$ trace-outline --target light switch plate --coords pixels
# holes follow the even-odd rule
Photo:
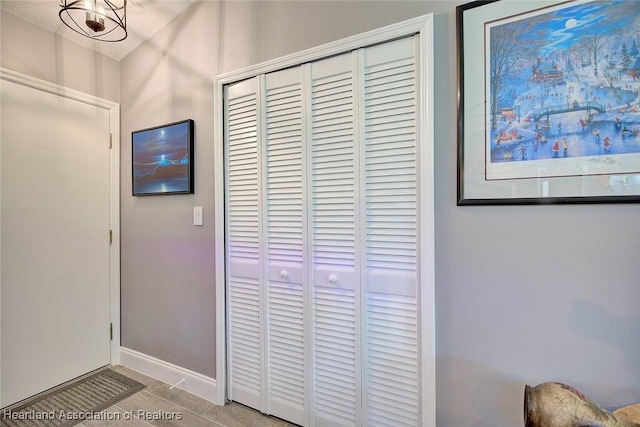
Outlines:
[[[202,226],[203,224],[203,207],[194,207],[193,214],[193,222],[195,226]]]

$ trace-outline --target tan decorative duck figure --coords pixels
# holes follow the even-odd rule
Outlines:
[[[611,413],[604,409],[574,388],[565,384],[554,382],[547,382],[534,387],[525,386],[524,407],[524,415],[525,427],[640,427],[639,423],[625,417],[632,412],[622,409]]]

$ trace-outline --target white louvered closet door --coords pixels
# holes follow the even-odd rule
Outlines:
[[[303,200],[307,199],[305,179],[303,175],[303,140],[301,71],[299,67],[249,79],[226,88],[226,113],[227,234],[226,238],[228,266],[227,285],[229,336],[229,391],[231,399],[268,413],[304,425],[305,413],[305,359],[306,319],[304,283],[308,281],[304,265],[307,219]]]
[[[417,426],[420,420],[419,389],[419,351],[418,282],[419,274],[417,260],[418,246],[417,137],[417,63],[416,59],[417,39],[413,37],[365,49],[363,53],[362,102],[364,142],[361,165],[363,224],[364,235],[361,241],[363,252],[363,275],[361,285],[364,307],[362,318],[365,332],[366,364],[363,383],[366,418],[363,424],[369,426]]]
[[[313,354],[313,414],[316,426],[415,426],[419,424],[418,282],[417,255],[418,211],[416,148],[417,128],[416,38],[407,38],[320,61],[311,64],[311,137],[310,168],[312,218]]]
[[[418,150],[419,121],[418,36],[414,36],[370,47],[264,75],[225,87],[226,218],[229,398],[298,424],[322,427],[377,426],[421,426],[420,281],[420,204]]]
[[[311,131],[308,169],[311,185],[312,288],[313,384],[313,420],[318,427],[357,426],[361,403],[358,393],[361,369],[358,320],[360,282],[358,248],[359,233],[356,197],[358,190],[358,152],[356,94],[356,84],[358,53],[354,52],[311,63],[310,114]]]
[[[263,211],[266,218],[267,284],[267,352],[268,413],[304,425],[305,393],[305,287],[306,277],[304,260],[307,222],[305,217],[306,183],[303,174],[303,98],[300,66],[289,69],[268,74],[264,78],[264,97],[265,113],[263,138],[266,148],[266,172],[263,176],[265,185],[266,203]]]
[[[263,151],[259,140],[260,106],[258,95],[259,79],[253,78],[226,88],[225,128],[226,206],[226,225],[227,302],[229,345],[227,349],[229,368],[229,398],[264,412],[265,381],[264,367],[266,344],[264,338],[264,276],[263,272],[264,260],[262,194],[262,161]]]

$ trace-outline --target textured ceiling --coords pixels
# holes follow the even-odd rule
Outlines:
[[[125,40],[118,42],[103,42],[91,40],[76,33],[65,26],[58,16],[59,8],[59,0],[0,0],[0,8],[4,11],[32,24],[57,34],[76,43],[104,54],[119,61],[189,7],[196,0],[127,0],[127,25],[128,35]]]

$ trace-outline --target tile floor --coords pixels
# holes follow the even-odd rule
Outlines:
[[[295,427],[295,425],[273,417],[265,416],[254,410],[235,403],[229,403],[224,406],[219,406],[185,391],[175,388],[171,390],[169,385],[157,380],[122,366],[115,366],[114,370],[135,380],[146,385],[145,389],[119,402],[115,405],[105,410],[105,419],[86,421],[77,425],[81,427],[147,427],[151,426],[164,427],[177,426],[196,427]]]

